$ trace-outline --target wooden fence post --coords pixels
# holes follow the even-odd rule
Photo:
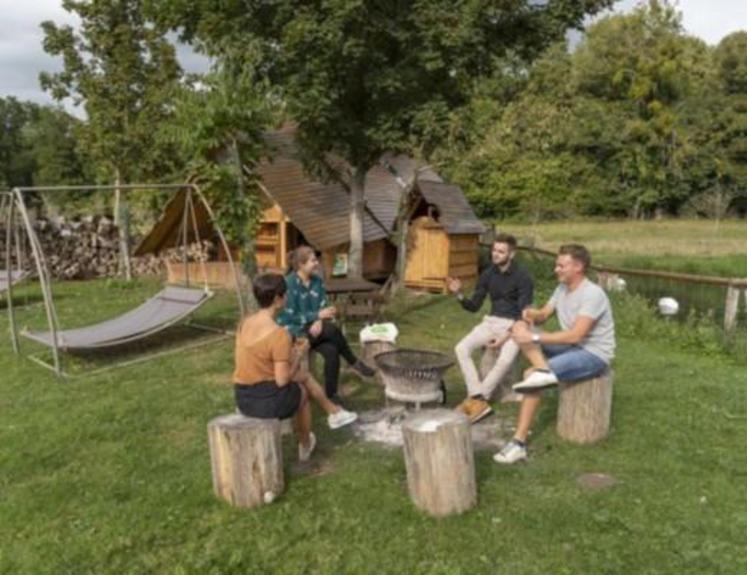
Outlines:
[[[736,329],[739,306],[740,294],[740,288],[729,286],[727,290],[725,306],[724,329],[727,334],[731,334]]]

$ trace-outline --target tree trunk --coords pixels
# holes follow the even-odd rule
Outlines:
[[[468,420],[464,415],[451,410],[439,409],[423,411],[412,415],[403,422],[402,427],[408,487],[411,498],[417,507],[433,516],[442,516],[466,511],[476,504],[477,496],[472,440]]]
[[[363,229],[363,225],[365,202],[364,188],[365,188],[366,169],[362,167],[357,167],[354,172],[350,188],[350,242],[348,262],[348,277],[354,279],[361,279],[363,275],[363,248],[364,244]]]
[[[601,375],[594,379],[571,383],[561,382],[559,386],[559,396],[557,418],[557,432],[560,437],[568,441],[581,444],[592,443],[602,439],[607,435],[609,429],[612,403],[613,379],[613,373],[609,369]]]
[[[280,420],[248,418],[239,414],[231,414],[215,418],[208,425],[208,434],[211,457],[213,486],[215,494],[236,507],[254,507],[271,502],[284,491],[284,482]]]
[[[242,269],[248,278],[253,279],[257,273],[256,254],[254,236],[254,230],[249,230],[246,234],[244,243],[241,255]],[[241,202],[245,201],[247,192],[245,184],[243,164],[239,145],[237,140],[234,136],[231,141],[232,153],[236,178],[236,187],[237,197]],[[253,301],[253,297],[251,297],[250,308],[255,310],[256,306],[251,308]]]
[[[405,285],[405,281],[407,265],[407,249],[409,229],[409,221],[412,211],[409,202],[410,189],[402,192],[408,196],[407,203],[403,203],[397,216],[395,225],[396,233],[396,254],[395,277],[392,286],[392,293],[395,294]]]
[[[392,294],[396,294],[405,285],[405,281],[407,265],[407,251],[410,217],[411,219],[415,206],[415,202],[413,202],[412,193],[417,181],[417,176],[412,181],[405,184],[400,184],[402,187],[402,195],[395,221],[395,244],[397,249],[394,279],[391,285],[391,290]]]
[[[131,265],[129,249],[129,210],[126,202],[121,199],[121,191],[119,187],[122,183],[119,169],[117,168],[115,174],[115,185],[117,186],[115,190],[115,210],[114,219],[117,226],[120,251],[120,274],[123,274],[126,280],[130,281],[132,277]]]

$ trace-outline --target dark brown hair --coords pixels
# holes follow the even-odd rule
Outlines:
[[[267,273],[255,277],[252,283],[253,293],[260,307],[264,309],[270,307],[274,301],[276,297],[285,295],[287,288],[285,279],[281,274],[271,273]]]
[[[576,261],[582,264],[585,271],[591,266],[591,256],[588,250],[583,245],[577,244],[565,244],[560,247],[558,254],[561,255],[568,255]]]
[[[512,251],[516,250],[517,245],[517,241],[514,235],[506,233],[500,233],[495,236],[493,240],[493,244],[499,243],[503,243],[508,245],[510,250]]]

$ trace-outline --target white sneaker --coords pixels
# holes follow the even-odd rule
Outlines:
[[[348,411],[344,409],[340,409],[338,412],[328,415],[327,421],[330,429],[334,430],[350,424],[357,420],[358,416],[355,412]]]
[[[514,440],[512,440],[504,446],[502,450],[494,455],[493,458],[495,462],[503,464],[512,464],[522,460],[527,460],[527,454],[526,447],[521,445]]]
[[[310,431],[309,436],[309,446],[307,447],[303,446],[299,441],[298,449],[298,453],[299,461],[303,462],[307,462],[310,458],[316,446],[317,441],[314,433]]]
[[[520,393],[536,391],[557,385],[558,379],[552,371],[548,370],[535,370],[523,381],[512,386],[513,391]]]

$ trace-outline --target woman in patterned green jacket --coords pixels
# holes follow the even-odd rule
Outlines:
[[[286,277],[287,289],[287,300],[285,308],[277,320],[279,324],[287,328],[295,338],[308,338],[311,349],[321,354],[324,359],[324,376],[326,393],[329,398],[339,403],[339,399],[337,395],[340,369],[340,357],[344,358],[358,374],[364,377],[373,377],[374,371],[354,355],[344,335],[333,321],[337,310],[328,304],[324,283],[318,272],[319,262],[312,248],[304,245],[295,249],[291,256],[292,270]]]

